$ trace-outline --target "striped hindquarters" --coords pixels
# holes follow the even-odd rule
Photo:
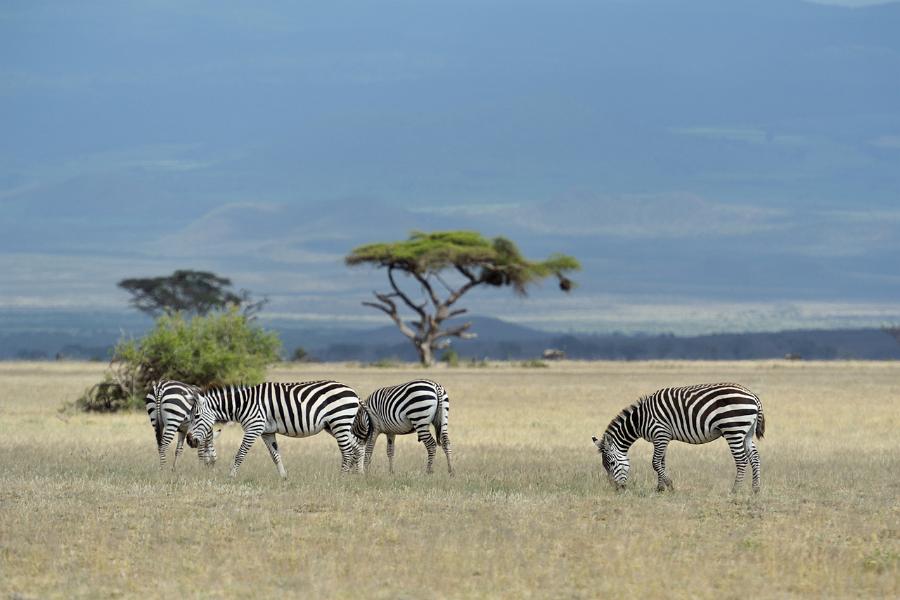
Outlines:
[[[446,426],[449,409],[449,400],[443,387],[433,381],[421,379],[394,386],[381,388],[373,392],[365,402],[366,409],[370,417],[375,420],[378,430],[386,433],[399,434],[411,433],[417,423],[433,423],[442,429]]]
[[[193,386],[177,381],[162,381],[155,384],[145,398],[146,406],[151,423],[154,428],[158,447],[169,443],[175,433],[186,421],[193,405],[192,397],[196,390]]]

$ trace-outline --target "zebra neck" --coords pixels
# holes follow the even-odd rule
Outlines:
[[[242,388],[229,387],[216,390],[208,396],[208,404],[214,415],[217,421],[239,421],[245,404],[244,394]]]
[[[605,433],[606,439],[610,440],[618,449],[626,452],[635,443],[638,438],[642,437],[641,426],[641,413],[639,404],[626,409],[611,422]]]

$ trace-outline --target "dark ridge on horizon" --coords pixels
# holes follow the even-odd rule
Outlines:
[[[514,360],[539,358],[546,349],[560,349],[571,359],[639,360],[648,359],[709,359],[732,360],[795,357],[820,360],[841,359],[900,360],[900,344],[879,328],[797,329],[766,332],[729,332],[694,335],[677,335],[670,333],[568,333],[545,331],[491,317],[474,316],[468,319],[480,337],[470,340],[453,340],[452,347],[462,358]],[[412,361],[417,358],[410,344],[391,324],[372,328],[354,329],[271,327],[282,337],[284,356],[290,356],[296,347],[303,347],[316,359],[326,361],[372,361],[387,358]],[[96,322],[81,330],[56,320],[40,329],[25,331],[0,330],[0,360],[50,360],[57,358],[107,360],[120,334],[119,329],[99,329]],[[139,336],[150,323],[144,319],[145,328],[131,333]]]

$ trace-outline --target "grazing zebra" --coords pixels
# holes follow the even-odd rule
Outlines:
[[[723,436],[729,444],[737,469],[733,490],[737,489],[743,481],[748,461],[752,469],[752,486],[754,493],[760,489],[760,459],[752,437],[764,438],[765,420],[760,399],[745,387],[736,384],[720,383],[661,389],[626,408],[610,423],[601,439],[592,438],[611,481],[620,488],[624,487],[629,471],[628,450],[639,437],[649,441],[654,445],[652,464],[658,476],[658,492],[673,488],[665,463],[666,450],[671,439],[701,445]]]
[[[275,437],[276,433],[292,437],[307,437],[325,430],[336,439],[342,456],[342,471],[346,472],[358,462],[360,451],[351,433],[351,424],[359,406],[359,398],[353,389],[335,381],[313,381],[300,383],[265,383],[253,386],[233,386],[210,389],[200,393],[192,411],[187,436],[188,444],[194,447],[209,434],[214,421],[228,422],[233,421],[240,423],[244,431],[243,439],[229,474],[234,477],[249,450],[258,437],[262,437],[282,478],[287,478]]]
[[[425,445],[427,452],[426,473],[433,473],[433,462],[436,451],[436,442],[429,429],[429,425],[433,425],[447,459],[448,471],[452,476],[451,452],[448,428],[449,398],[444,388],[438,383],[428,380],[415,380],[405,384],[377,389],[361,405],[353,422],[353,433],[360,442],[365,442],[364,468],[368,469],[376,439],[381,432],[387,435],[387,454],[389,462],[389,472],[393,473],[394,441],[395,435],[416,432],[418,440]]]
[[[182,453],[194,396],[198,388],[181,382],[169,380],[154,383],[145,398],[146,409],[155,432],[160,460],[160,471],[165,467],[168,447],[177,431],[178,437],[172,468],[174,471],[178,459]],[[215,463],[217,456],[212,440],[205,438],[197,452],[201,462],[211,466]]]

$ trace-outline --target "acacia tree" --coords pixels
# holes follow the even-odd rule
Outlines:
[[[230,279],[218,276],[211,272],[188,270],[176,270],[172,275],[159,277],[123,279],[117,285],[132,294],[131,303],[135,308],[154,317],[165,313],[184,312],[204,315],[213,310],[223,309],[231,305],[239,307],[245,316],[249,317],[259,312],[267,301],[266,299],[254,301],[247,290],[241,290],[237,293],[230,290],[231,283]]]
[[[468,312],[463,308],[456,308],[456,303],[463,295],[478,286],[511,287],[516,294],[525,295],[529,286],[549,277],[557,277],[561,290],[568,292],[574,285],[566,274],[581,269],[578,261],[570,256],[555,254],[540,262],[526,260],[512,241],[502,237],[489,240],[473,231],[449,231],[428,233],[414,232],[406,241],[369,244],[355,248],[344,260],[349,267],[364,264],[386,269],[391,291],[386,293],[373,292],[376,300],[361,303],[386,313],[414,345],[423,365],[431,365],[434,361],[434,351],[448,346],[450,337],[470,338],[476,335],[469,331],[471,323],[445,328],[444,321]],[[397,280],[398,273],[414,280],[421,293],[416,299],[408,290],[403,290]],[[413,314],[413,320],[405,320],[400,314],[401,305]]]

